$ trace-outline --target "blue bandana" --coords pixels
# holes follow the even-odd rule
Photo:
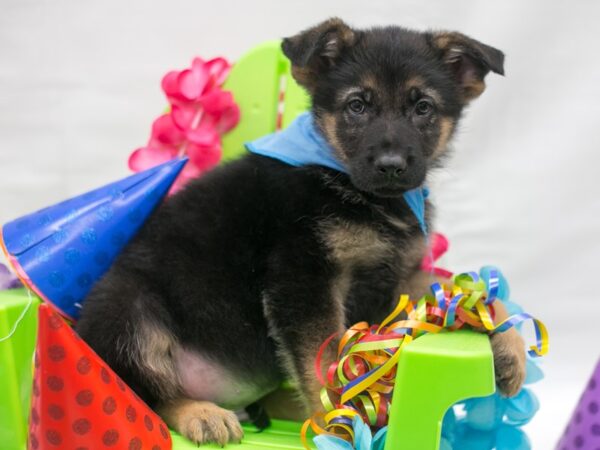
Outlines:
[[[276,159],[293,166],[298,167],[308,165],[321,165],[344,173],[348,173],[342,163],[336,159],[331,148],[315,126],[313,116],[307,112],[298,116],[287,128],[245,144],[246,148],[253,153]],[[424,203],[428,193],[427,188],[419,187],[403,193],[403,197],[417,218],[423,233],[427,234],[426,222],[424,217],[425,207]]]
[[[253,153],[277,159],[293,166],[318,165],[328,167],[341,172],[347,172],[341,163],[333,156],[333,152],[329,145],[315,127],[313,116],[309,113],[303,113],[296,118],[287,128],[245,144],[247,149]]]

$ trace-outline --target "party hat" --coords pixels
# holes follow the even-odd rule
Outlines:
[[[163,164],[25,216],[4,225],[0,233],[0,242],[11,264],[23,282],[45,300],[55,305],[61,313],[73,320],[79,316],[82,302],[93,285],[107,270],[115,258],[137,231],[167,192],[188,159],[183,157]]]
[[[166,425],[100,358],[54,311],[53,307],[42,304],[39,308],[38,337],[35,354],[33,391],[29,427],[28,450],[39,450],[65,448],[79,448],[94,449],[99,448],[168,450],[172,448],[171,438]]]
[[[565,430],[563,435],[556,448],[558,450],[595,450],[600,448],[600,360],[599,360],[591,377]]]

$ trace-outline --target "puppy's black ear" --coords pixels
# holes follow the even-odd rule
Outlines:
[[[463,101],[466,103],[478,97],[485,89],[484,77],[491,71],[504,76],[504,55],[501,51],[462,34],[455,32],[437,32],[430,35],[433,48],[437,51],[444,62],[450,66],[462,90]]]
[[[282,43],[282,50],[292,63],[292,74],[299,83],[311,91],[319,75],[333,66],[344,50],[354,44],[356,36],[355,32],[339,18],[332,18],[289,38],[285,38]]]

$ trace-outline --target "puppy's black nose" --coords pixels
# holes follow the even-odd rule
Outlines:
[[[378,158],[374,161],[375,168],[380,174],[389,176],[390,177],[399,177],[406,171],[408,166],[407,162],[403,156],[397,155],[383,155]]]

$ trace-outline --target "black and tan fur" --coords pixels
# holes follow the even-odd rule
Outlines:
[[[318,166],[293,167],[266,157],[251,155],[220,167],[197,180],[169,200],[155,213],[86,300],[77,330],[138,394],[159,411],[170,425],[195,442],[238,440],[242,432],[230,410],[242,408],[274,390],[283,379],[292,378],[300,387],[307,410],[319,409],[318,388],[313,370],[314,355],[325,338],[359,320],[378,322],[390,309],[400,291],[424,289],[419,267],[426,247],[416,219],[402,199],[402,192],[423,184],[430,169],[441,166],[465,105],[482,93],[487,72],[503,73],[503,53],[459,33],[410,31],[396,26],[355,31],[339,19],[331,19],[283,41],[282,49],[291,61],[295,78],[310,93],[315,121],[349,174]],[[500,388],[510,395],[523,383],[524,349],[515,332],[493,337]],[[234,395],[210,390],[213,379],[215,386],[223,383]],[[188,374],[190,365],[201,368]],[[429,222],[432,208],[427,204]]]

